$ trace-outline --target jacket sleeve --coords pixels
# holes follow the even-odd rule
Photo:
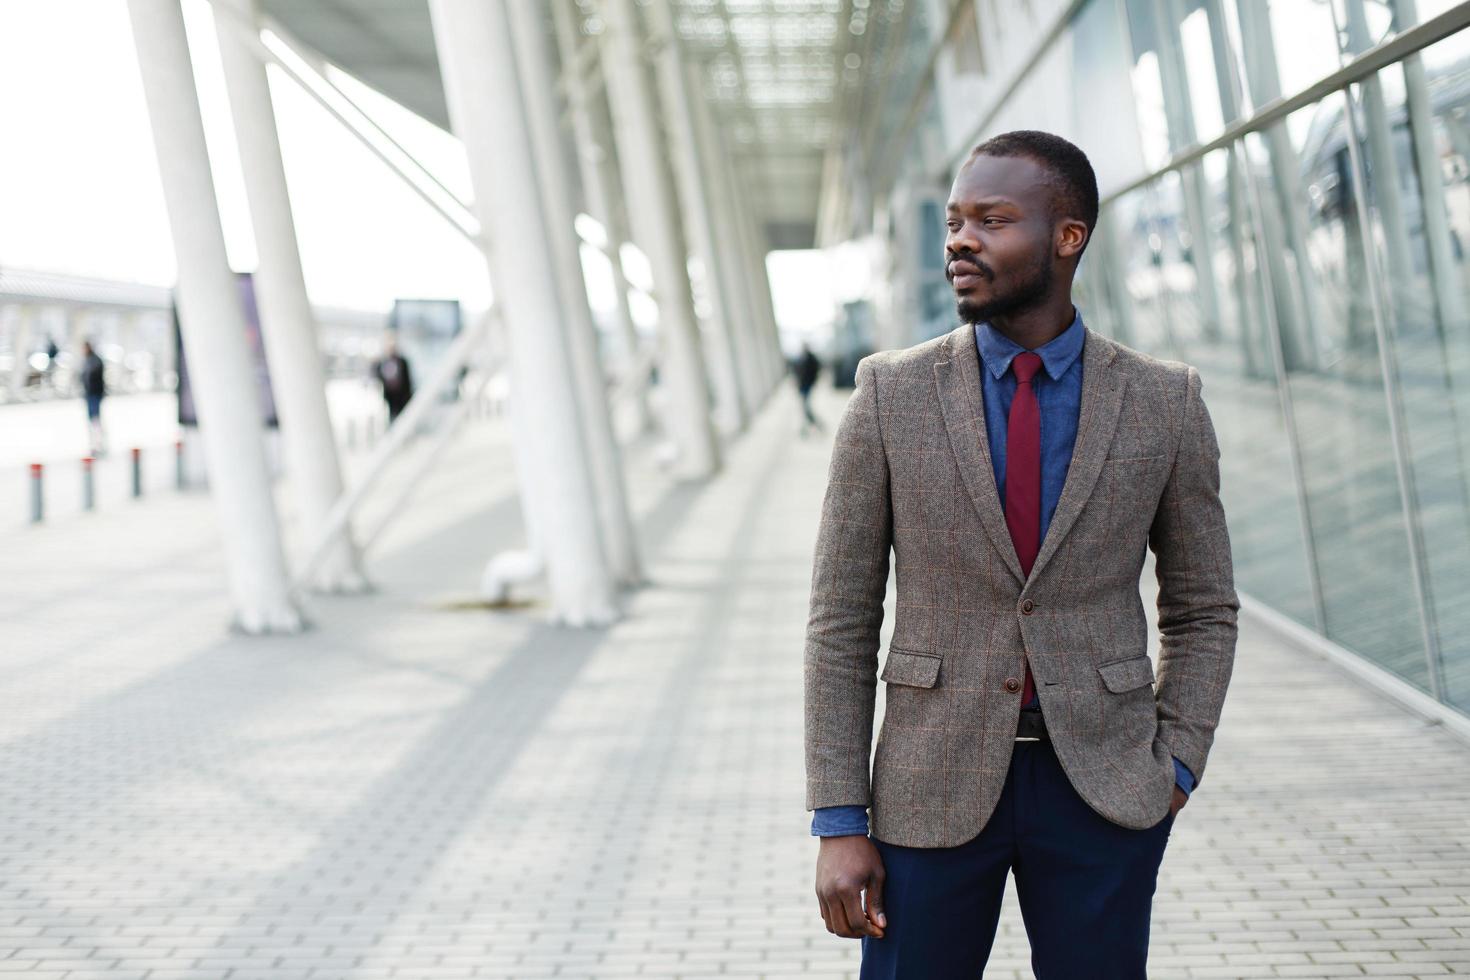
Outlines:
[[[1157,693],[1158,737],[1172,755],[1201,782],[1233,667],[1237,634],[1238,598],[1234,588],[1231,549],[1220,496],[1219,449],[1210,416],[1201,397],[1202,381],[1196,368],[1188,367],[1180,444],[1150,531],[1149,544],[1155,555],[1161,647]]]
[[[879,637],[888,578],[892,528],[888,467],[882,440],[877,386],[871,355],[858,363],[855,388],[836,431],[815,549],[804,657],[806,808],[870,804],[869,761],[874,716]]]

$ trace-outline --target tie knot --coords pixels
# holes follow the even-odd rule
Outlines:
[[[1027,351],[1016,355],[1012,361],[1012,369],[1017,379],[1018,383],[1023,384],[1029,383],[1042,366],[1043,362],[1039,354]]]

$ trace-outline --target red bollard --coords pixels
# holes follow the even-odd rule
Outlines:
[[[33,462],[30,466],[31,486],[31,523],[40,523],[43,518],[43,464]]]

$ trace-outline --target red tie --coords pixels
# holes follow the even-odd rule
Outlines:
[[[1039,550],[1040,536],[1041,484],[1040,417],[1032,380],[1042,365],[1040,355],[1024,351],[1013,358],[1011,367],[1018,383],[1009,412],[1007,437],[1005,486],[1006,520],[1023,573],[1028,577]],[[1026,667],[1022,706],[1028,705],[1035,695],[1034,679],[1028,662]]]

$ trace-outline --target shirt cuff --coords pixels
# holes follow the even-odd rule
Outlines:
[[[868,821],[866,807],[857,805],[845,805],[819,808],[814,809],[811,831],[812,836],[824,837],[835,836],[868,835]]]
[[[1176,785],[1188,795],[1192,792],[1196,784],[1196,779],[1189,769],[1175,757],[1174,764],[1176,779]]]

